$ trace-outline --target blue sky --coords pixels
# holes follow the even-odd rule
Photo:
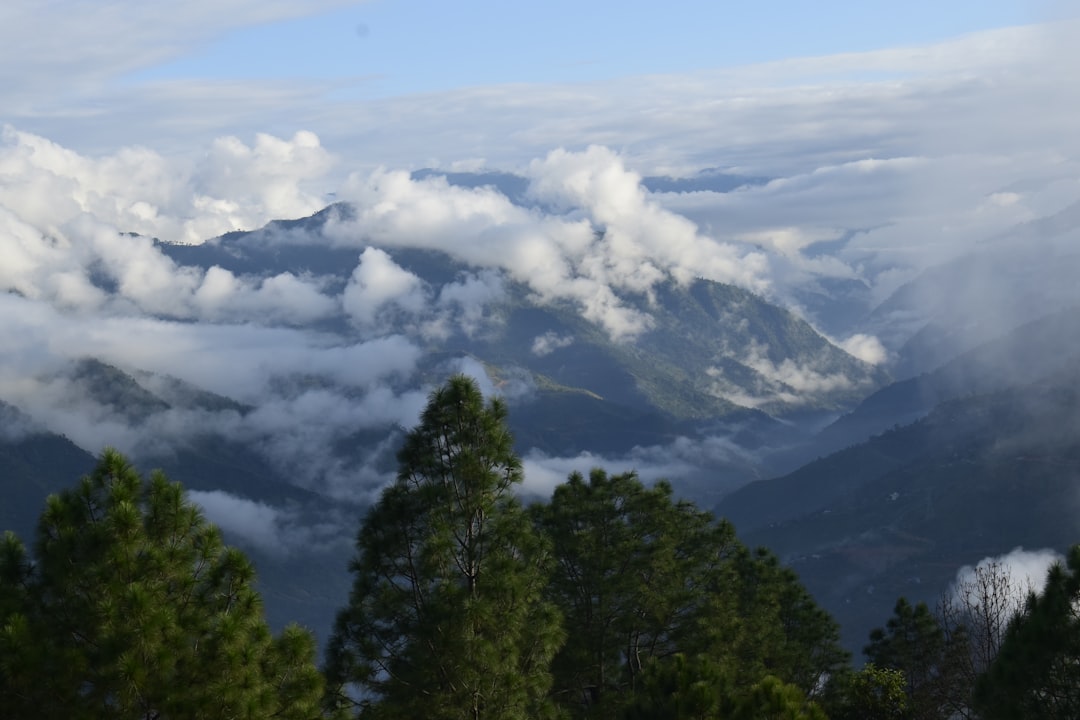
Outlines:
[[[884,91],[883,82],[995,72],[1043,41],[1023,40],[1016,30],[1063,13],[1070,5],[1052,0],[910,0],[904,3],[845,0],[770,0],[759,2],[525,2],[404,0],[161,0],[157,1],[7,0],[0,9],[0,124],[47,137],[77,152],[99,156],[129,145],[147,146],[168,154],[197,153],[218,138],[233,135],[249,145],[260,132],[285,138],[311,131],[337,156],[339,171],[388,165],[413,167],[436,164],[517,166],[555,148],[605,144],[658,170],[719,163],[772,172],[779,163],[803,170],[823,158],[799,161],[800,153],[781,141],[752,154],[743,150],[758,141],[749,137],[719,158],[714,138],[698,138],[699,129],[721,126],[712,115],[720,108],[746,118],[746,134],[789,132],[772,126],[793,110],[761,110],[759,103],[776,103],[779,88],[838,86],[816,99],[838,104],[857,82],[868,92]],[[876,140],[854,137],[864,152],[884,151]],[[848,113],[854,106],[846,101],[826,112]]]
[[[901,3],[842,0],[772,0],[761,2],[586,2],[566,0],[517,4],[492,0],[437,2],[431,0],[374,0],[315,15],[234,29],[213,40],[187,49],[176,59],[137,71],[132,80],[191,78],[360,78],[366,96],[383,96],[503,83],[591,81],[651,73],[676,73],[809,56],[828,55],[938,42],[964,33],[1036,22],[1048,13],[1048,5],[1027,0],[911,0]]]

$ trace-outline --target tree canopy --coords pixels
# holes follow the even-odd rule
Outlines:
[[[647,488],[634,473],[612,475],[595,468],[587,480],[576,472],[555,490],[550,504],[538,504],[532,509],[538,525],[552,540],[557,565],[547,594],[564,612],[568,640],[553,664],[556,697],[564,710],[592,717],[617,717],[625,707],[651,708],[647,695],[667,686],[655,678],[678,676],[699,690],[706,681],[715,693],[723,690],[711,679],[718,672],[735,692],[749,688],[771,675],[795,686],[804,696],[819,691],[831,674],[846,665],[849,656],[839,647],[837,624],[818,608],[792,572],[781,567],[775,557],[764,551],[750,551],[737,541],[733,526],[687,501],[674,501],[671,485],[663,481]],[[683,658],[678,670],[663,667],[678,656]],[[705,679],[685,680],[703,668],[708,668]],[[641,684],[646,667],[654,681]]]
[[[558,610],[542,593],[549,576],[550,554],[545,538],[536,533],[511,489],[522,480],[521,466],[505,423],[506,407],[498,398],[486,403],[474,381],[458,375],[432,394],[418,426],[409,433],[399,454],[399,475],[366,516],[358,535],[356,557],[351,566],[355,579],[348,605],[339,615],[329,649],[327,670],[333,691],[331,703],[377,717],[476,718],[522,718],[543,716],[549,712],[550,661],[563,638]]]
[[[32,559],[16,536],[8,532],[0,550],[0,716],[11,718],[60,717],[73,719],[111,717],[168,718],[317,718],[323,682],[314,662],[315,645],[311,634],[292,626],[275,638],[265,621],[252,567],[240,551],[225,546],[217,529],[205,522],[197,507],[187,501],[182,489],[157,472],[145,481],[119,453],[106,449],[93,472],[68,491],[49,497],[39,524]]]

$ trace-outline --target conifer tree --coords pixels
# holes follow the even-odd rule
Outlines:
[[[545,540],[535,532],[512,490],[522,479],[521,464],[512,447],[504,403],[496,398],[486,403],[474,381],[457,375],[432,394],[418,426],[409,433],[399,454],[399,475],[366,517],[359,532],[356,556],[351,568],[356,577],[348,606],[339,614],[327,655],[332,705],[375,717],[422,717],[431,719],[532,718],[549,714],[550,661],[562,638],[559,613],[542,595],[549,575],[550,554]]]
[[[274,639],[264,618],[251,564],[239,551],[223,545],[220,534],[185,497],[181,487],[155,472],[147,483],[118,452],[106,450],[93,472],[71,490],[50,497],[40,520],[32,562],[19,540],[9,533],[0,552],[0,709],[5,717],[124,718],[317,718],[323,683],[314,662],[314,639],[295,626]]]
[[[749,551],[736,539],[733,526],[686,501],[675,501],[668,482],[646,488],[633,473],[612,476],[596,468],[587,479],[576,473],[554,491],[551,504],[533,509],[537,524],[552,538],[557,564],[548,595],[564,610],[568,640],[554,661],[555,693],[564,709],[592,717],[617,717],[639,689],[642,670],[651,662],[679,654],[718,667],[735,690],[744,690],[772,674],[807,695],[819,690],[830,674],[845,666],[849,656],[840,648],[836,623],[813,602],[792,571],[782,568],[771,553]]]
[[[816,603],[791,568],[783,566],[773,553],[764,548],[744,549],[734,559],[735,580],[732,587],[738,598],[736,609],[743,631],[734,638],[742,682],[755,682],[765,675],[771,675],[794,686],[810,698],[818,699],[828,681],[837,677],[848,667],[850,656],[840,645],[838,623]]]
[[[1030,718],[1064,719],[1080,717],[1080,557],[1080,546],[1073,546],[1064,565],[1056,563],[1048,572],[1046,584],[1041,594],[1030,593],[1023,611],[1010,624],[996,658],[976,684],[975,705],[981,715],[989,720],[1008,720]]]
[[[564,707],[606,717],[614,716],[636,686],[639,675],[651,658],[701,650],[702,633],[720,633],[734,623],[730,607],[724,607],[725,594],[712,591],[724,583],[725,565],[738,546],[730,524],[718,523],[691,503],[673,501],[671,485],[663,482],[647,489],[633,473],[609,476],[603,469],[593,469],[587,482],[578,472],[570,475],[568,481],[555,489],[551,503],[533,510],[539,526],[552,538],[558,564],[548,594],[564,611],[568,640],[555,661],[556,695]]]
[[[897,670],[903,672],[910,716],[918,720],[932,720],[947,717],[948,675],[951,667],[949,643],[941,623],[925,603],[910,604],[904,597],[897,599],[893,615],[883,628],[877,628],[870,633],[870,642],[864,649],[867,659],[877,667]]]

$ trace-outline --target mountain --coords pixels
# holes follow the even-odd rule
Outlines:
[[[967,395],[996,391],[1046,378],[1080,362],[1080,307],[1070,307],[1027,323],[961,354],[932,371],[889,384],[866,397],[851,411],[842,415],[800,445],[775,454],[770,460],[770,467],[786,472],[809,460],[865,440],[888,429],[908,424],[925,416],[941,403]]]
[[[139,352],[55,359],[12,389],[37,388],[6,397],[10,443],[0,446],[0,490],[5,496],[3,525],[28,535],[48,493],[71,485],[90,468],[101,443],[119,446],[144,473],[157,467],[184,484],[212,521],[254,558],[270,618],[277,624],[299,619],[324,636],[335,611],[345,600],[353,535],[370,501],[394,473],[403,426],[413,421],[428,391],[452,372],[471,371],[506,398],[517,450],[528,466],[543,469],[535,493],[574,470],[614,462],[632,468],[646,463],[674,476],[683,493],[714,497],[761,476],[757,455],[846,410],[889,380],[883,372],[845,353],[795,314],[743,288],[701,279],[684,282],[661,278],[646,291],[619,290],[603,302],[639,323],[638,332],[621,338],[578,301],[540,296],[531,286],[497,268],[476,266],[426,247],[373,246],[355,237],[344,243],[330,232],[356,215],[357,207],[340,202],[306,218],[273,222],[255,231],[230,233],[193,247],[139,239],[142,251],[164,254],[177,277],[201,280],[216,274],[226,290],[242,289],[253,304],[259,291],[289,310],[296,277],[320,290],[320,312],[201,320],[165,305],[141,327],[166,331],[122,339],[122,348],[162,342],[179,343],[175,361],[160,347],[175,373],[140,366]],[[361,264],[374,258],[413,293],[366,305]],[[309,354],[293,357],[292,343],[303,343]],[[106,274],[92,280],[108,296]]]
[[[555,385],[577,389],[623,407],[654,410],[675,421],[755,416],[755,410],[780,419],[810,411],[831,412],[847,408],[887,380],[887,375],[843,352],[796,315],[742,288],[700,279],[684,286],[669,280],[657,284],[650,294],[624,293],[616,299],[625,307],[649,318],[652,326],[629,343],[613,340],[597,322],[584,319],[580,309],[565,301],[539,300],[529,288],[509,278],[501,278],[502,298],[492,303],[483,331],[451,334],[436,341],[422,338],[427,354],[471,355],[492,366],[523,368],[539,380],[542,394]],[[181,265],[207,269],[215,265],[234,273],[265,278],[287,272],[317,274],[331,292],[344,288],[357,264],[359,249],[344,249],[327,242],[314,242],[328,222],[346,220],[356,212],[352,206],[340,203],[304,220],[273,223],[252,233],[231,233],[198,246],[159,244],[160,250]],[[482,272],[438,251],[408,247],[381,247],[396,265],[420,279],[435,297],[449,284]],[[350,338],[357,336],[344,313],[317,326]],[[399,324],[382,331],[416,335],[407,325]]]
[[[32,543],[36,530],[37,519],[44,508],[44,499],[50,494],[72,486],[83,475],[91,471],[96,458],[62,436],[43,430],[16,408],[0,401],[0,491],[4,500],[0,504],[0,532],[11,530],[28,543]]]
[[[843,623],[847,644],[857,651],[872,627],[882,624],[898,596],[935,603],[961,566],[1006,553],[1018,546],[1064,550],[1079,539],[1080,438],[1075,431],[1080,421],[1080,372],[1075,364],[1039,381],[993,392],[969,395],[941,403],[922,420],[881,433],[865,442],[810,463],[789,475],[754,483],[721,500],[717,512],[733,520],[746,542],[770,547],[795,568],[816,598]]]
[[[896,355],[889,371],[899,380],[929,371],[965,352],[1047,314],[1051,309],[1073,306],[1080,301],[1075,280],[1080,269],[1080,201],[1052,214],[1013,226],[980,243],[970,251],[941,264],[931,266],[893,292],[861,321],[861,331],[877,335]]]

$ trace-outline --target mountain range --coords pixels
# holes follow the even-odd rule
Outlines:
[[[277,221],[255,231],[230,233],[198,245],[152,244],[182,272],[220,270],[265,286],[280,277],[301,277],[344,302],[308,318],[281,320],[280,333],[304,329],[335,363],[291,364],[268,381],[275,396],[265,401],[224,385],[211,387],[105,355],[80,357],[64,366],[41,370],[32,380],[51,392],[48,410],[0,396],[1,524],[28,538],[45,497],[89,470],[100,448],[75,445],[66,435],[80,422],[115,431],[116,442],[144,469],[163,468],[256,560],[269,613],[276,625],[299,619],[325,638],[334,611],[346,598],[351,538],[375,492],[394,474],[397,442],[428,391],[453,371],[474,374],[507,400],[517,448],[527,467],[525,494],[543,494],[570,471],[611,464],[610,470],[642,469],[672,477],[679,491],[733,520],[744,540],[772,548],[796,568],[813,593],[842,622],[847,643],[856,650],[871,626],[882,623],[898,594],[931,599],[942,592],[959,567],[1022,545],[1064,549],[1074,538],[1077,402],[1080,326],[1075,309],[1061,310],[1069,265],[995,324],[964,330],[963,305],[929,314],[924,305],[941,284],[973,288],[1008,252],[1006,247],[929,270],[868,311],[866,288],[859,280],[819,279],[799,297],[802,307],[829,313],[831,326],[878,331],[893,352],[890,365],[872,365],[847,353],[792,308],[737,285],[667,276],[638,291],[622,288],[598,310],[564,298],[544,296],[522,279],[422,246],[334,242],[333,231],[358,213],[353,204],[338,202],[307,218]],[[767,180],[712,171],[690,179],[647,178],[657,192],[730,191]],[[528,187],[511,174],[442,174],[462,187],[494,186],[519,203],[529,203]],[[401,281],[394,294],[370,303],[375,282],[360,271],[370,261]],[[620,338],[596,313],[613,309],[637,323],[634,333]],[[1018,267],[994,297],[1006,298],[1032,279]],[[378,385],[352,379],[370,366],[379,368]],[[249,354],[252,374],[276,358]],[[105,293],[112,282],[104,275],[96,281]]]

